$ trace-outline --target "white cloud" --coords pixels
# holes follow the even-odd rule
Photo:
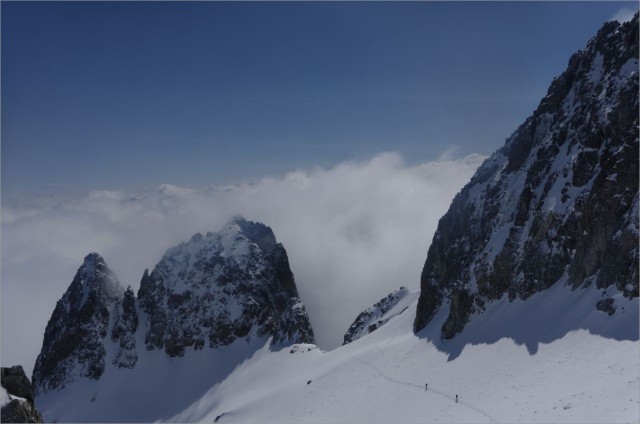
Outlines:
[[[445,160],[407,167],[399,155],[385,152],[366,162],[347,162],[330,169],[297,170],[279,178],[266,178],[256,182],[224,187],[213,186],[201,189],[180,188],[168,185],[136,193],[120,191],[95,191],[81,198],[38,202],[16,208],[4,207],[2,211],[2,365],[23,364],[29,372],[40,349],[45,326],[57,301],[69,285],[84,256],[92,250],[101,253],[124,285],[138,286],[144,268],[152,268],[167,249],[197,232],[216,231],[233,215],[240,213],[250,220],[260,221],[272,227],[278,240],[285,245],[300,294],[307,307],[320,345],[327,349],[339,345],[347,328],[359,312],[402,284],[417,291],[420,274],[433,233],[454,195],[468,181],[484,157],[475,155],[459,160]]]
[[[617,21],[620,23],[622,23],[630,21],[638,11],[638,9],[634,9],[625,7],[617,11],[609,20],[612,21]]]

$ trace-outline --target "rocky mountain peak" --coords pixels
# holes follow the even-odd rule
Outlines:
[[[274,246],[277,242],[274,234],[271,228],[261,223],[248,221],[240,215],[236,215],[233,219],[232,222],[238,226],[240,230],[251,242],[256,244],[263,250],[268,250]]]
[[[237,215],[217,233],[197,234],[188,242],[169,249],[151,273],[145,272],[138,293],[139,303],[148,316],[148,328],[145,339],[146,349],[165,349],[170,356],[182,356],[186,348],[201,349],[206,346],[213,347],[229,344],[239,337],[251,337],[273,335],[275,343],[313,342],[313,334],[304,309],[300,302],[284,248],[276,239],[271,229],[263,224],[248,221]]]
[[[442,328],[443,338],[450,338],[462,330],[472,314],[482,312],[486,303],[507,295],[509,299],[526,298],[561,281],[574,287],[596,286],[608,299],[614,289],[629,297],[638,297],[638,14],[630,23],[607,22],[584,49],[572,55],[565,72],[553,80],[547,93],[534,113],[507,140],[504,146],[484,162],[472,179],[454,199],[449,210],[440,220],[421,275],[421,292],[414,327],[417,332],[426,325],[442,305],[449,305],[449,316]],[[612,299],[606,302],[608,312],[616,308]]]
[[[137,297],[131,287],[123,288],[100,255],[93,253],[86,256],[67,291],[58,302],[46,329],[42,350],[37,360],[33,375],[36,395],[62,390],[69,384],[85,378],[99,380],[108,369],[132,369],[147,358],[146,351],[160,351],[172,357],[184,356],[187,350],[215,349],[239,341],[271,337],[273,346],[314,342],[314,336],[304,307],[300,301],[284,247],[277,242],[272,230],[266,225],[235,217],[218,232],[194,235],[188,241],[168,249],[152,271],[144,270]]]
[[[103,258],[97,253],[90,253],[84,258],[82,266],[78,270],[75,280],[79,281],[82,286],[83,295],[79,306],[82,307],[87,301],[90,295],[93,293],[105,301],[112,301],[121,297],[123,290],[117,278],[107,266]]]
[[[98,379],[104,371],[105,364],[104,357],[105,350],[103,340],[106,335],[113,306],[121,300],[124,291],[114,273],[110,270],[101,256],[95,252],[85,257],[69,287],[57,304],[46,328],[41,352],[36,361],[33,376],[35,393],[61,388],[80,377]]]
[[[103,258],[98,253],[91,253],[85,257],[73,280],[67,291],[61,300],[66,308],[70,311],[79,311],[86,306],[90,311],[96,303],[106,303],[111,302],[117,299],[121,296],[123,290],[120,286],[118,279],[107,266]]]

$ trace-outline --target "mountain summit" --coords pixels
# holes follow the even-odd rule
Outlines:
[[[122,298],[124,292],[117,278],[107,266],[103,258],[95,252],[87,255],[66,292],[57,304],[46,328],[41,352],[37,359],[33,373],[34,394],[37,396],[50,390],[58,390],[79,378],[99,379],[105,369],[105,349],[103,341],[108,334],[110,317],[114,309]]]
[[[276,239],[271,229],[263,224],[248,221],[238,215],[217,233],[196,234],[188,241],[169,249],[151,272],[144,271],[137,297],[131,288],[123,289],[100,255],[92,253],[87,256],[68,289],[57,305],[47,326],[41,352],[37,360],[33,375],[36,399],[47,420],[82,421],[148,421],[170,416],[193,402],[202,391],[221,379],[241,361],[271,340],[269,347],[276,350],[280,347],[298,343],[314,343],[314,336],[306,311],[299,298],[285,249]],[[179,394],[172,391],[153,397],[142,395],[154,392],[154,386],[169,381],[183,384]],[[113,406],[126,400],[137,399],[138,407],[121,411],[113,410]],[[90,392],[86,408],[71,407],[83,402]]]
[[[442,337],[448,340],[463,329],[471,314],[483,312],[486,304],[507,294],[510,299],[524,299],[561,281],[576,288],[594,284],[603,291],[603,299],[593,306],[609,313],[616,312],[611,287],[627,297],[638,297],[638,14],[628,23],[607,22],[586,47],[571,57],[566,71],[554,80],[535,112],[519,127],[502,148],[485,161],[471,180],[455,198],[447,213],[440,220],[421,275],[421,291],[414,326],[416,332],[424,328],[443,304],[450,304],[449,315],[442,328]]]
[[[276,239],[271,229],[260,223],[249,222],[238,215],[218,233],[196,234],[188,241],[168,250],[150,274],[145,270],[138,294],[141,309],[145,312],[148,324],[145,334],[146,350],[163,349],[171,356],[183,356],[186,347],[197,349],[227,345],[240,337],[272,335],[275,344],[314,343],[314,336],[304,308],[300,301],[284,247]]]

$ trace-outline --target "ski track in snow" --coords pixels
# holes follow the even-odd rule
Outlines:
[[[373,369],[382,377],[389,381],[394,383],[412,387],[422,390],[422,386],[414,383],[402,381],[385,374],[379,367],[372,363],[363,359],[355,357],[347,350],[348,357],[364,364]],[[393,319],[386,324],[391,332],[390,327],[395,327],[391,335],[385,343],[382,349],[374,344],[375,349],[380,352],[382,359],[386,358],[387,350],[388,346],[392,343],[400,329],[402,329],[401,320]],[[498,421],[485,411],[480,408],[462,400],[458,400],[458,403],[471,409],[482,415],[491,422],[495,423]],[[445,398],[455,402],[455,395],[451,395],[436,389],[430,389],[425,392],[433,392]]]
[[[393,383],[418,388],[416,389],[422,390],[422,386],[418,384],[399,380],[387,375],[378,367],[374,364],[363,359],[355,357],[349,352],[347,352],[350,358],[366,365],[373,369],[383,378]],[[467,407],[482,415],[493,423],[497,423],[496,419],[495,419],[485,411],[478,407],[459,399],[457,403]],[[451,395],[436,389],[430,388],[424,392],[429,393],[433,392],[445,398],[455,402],[455,395]]]
[[[620,311],[611,317],[592,307],[603,294],[594,287],[577,292],[559,284],[524,301],[500,301],[489,305],[486,313],[475,317],[455,343],[441,343],[439,329],[449,310],[441,309],[425,332],[415,335],[412,327],[417,301],[415,297],[406,312],[396,316],[372,333],[333,351],[324,352],[312,345],[297,345],[281,350],[271,350],[267,339],[249,345],[238,343],[216,351],[189,351],[187,360],[173,361],[156,352],[148,352],[147,366],[106,375],[101,382],[88,382],[75,386],[75,391],[44,408],[45,413],[64,422],[89,422],[85,417],[112,417],[111,422],[128,421],[212,422],[217,418],[218,422],[331,423],[337,422],[412,423],[428,421],[445,423],[468,422],[637,422],[639,351],[637,336],[638,300],[618,300]],[[518,340],[515,335],[526,333],[535,338],[535,329],[548,329],[552,327],[567,327],[554,337],[537,339],[536,349],[531,350],[525,345],[532,340]],[[201,372],[212,362],[227,368],[214,375]],[[173,368],[171,379],[160,378],[157,367]],[[144,380],[145,390],[129,390],[139,380]],[[175,392],[176,387],[190,387],[191,393]],[[610,333],[607,328],[623,328],[624,332]],[[99,391],[97,399],[89,403],[90,395]],[[147,415],[140,415],[141,408],[147,410]],[[465,346],[459,353],[457,343]]]

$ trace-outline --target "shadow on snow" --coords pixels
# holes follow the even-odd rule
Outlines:
[[[614,289],[603,291],[593,286],[572,290],[560,281],[549,289],[531,296],[526,300],[517,299],[510,303],[506,296],[497,301],[487,304],[485,312],[471,315],[469,322],[461,333],[449,340],[442,340],[441,335],[441,328],[449,312],[449,303],[443,304],[430,323],[416,335],[431,342],[439,350],[448,354],[448,361],[455,360],[462,352],[466,345],[493,344],[503,338],[511,339],[515,343],[526,347],[530,355],[535,355],[538,351],[540,344],[547,344],[562,338],[570,332],[581,330],[609,339],[635,341],[639,340],[639,331],[638,298],[626,299]],[[617,311],[611,316],[596,309],[596,302],[613,294]]]

